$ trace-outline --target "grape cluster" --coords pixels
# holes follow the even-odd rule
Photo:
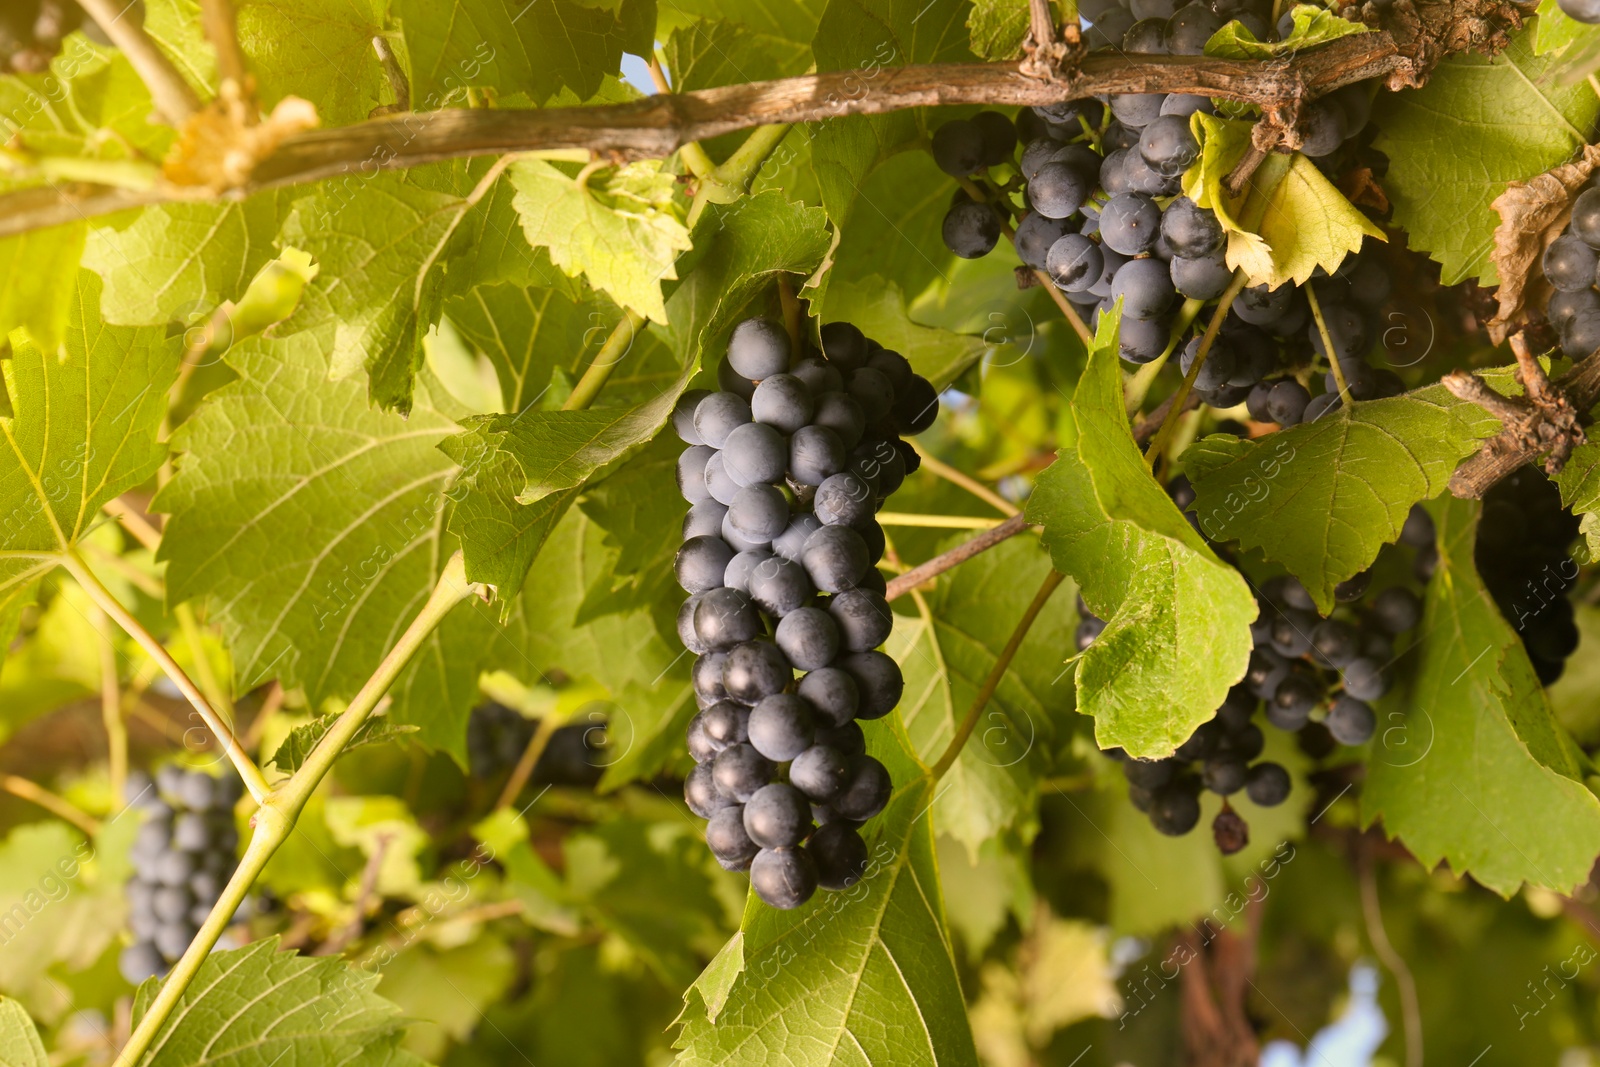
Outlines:
[[[944,123],[931,138],[934,161],[961,182],[942,226],[946,245],[957,255],[974,259],[991,251],[1019,212],[1013,240],[1020,261],[1051,279],[1086,321],[1123,300],[1119,354],[1134,365],[1148,363],[1176,351],[1185,374],[1199,353],[1200,339],[1180,336],[1200,321],[1199,309],[1223,296],[1234,276],[1224,260],[1225,232],[1214,214],[1181,194],[1181,177],[1200,154],[1189,116],[1215,110],[1207,97],[1182,94],[1128,94],[1069,101],[1022,111],[1015,123],[995,110]],[[1315,418],[1341,402],[1324,340],[1303,289],[1248,287],[1235,299],[1194,385],[1201,401],[1221,409],[1246,402],[1255,420],[1290,425]],[[1083,13],[1095,21],[1087,35],[1091,45],[1141,53],[1197,55],[1225,21],[1238,19],[1264,40],[1289,32],[1289,13],[1268,33],[1270,5],[1253,0],[1218,0],[1179,7],[1170,0],[1133,0],[1129,6],[1101,0]],[[1391,279],[1375,250],[1366,250],[1312,281],[1329,338],[1354,399],[1394,395],[1405,388],[1393,371],[1370,368],[1363,360],[1380,336],[1378,312],[1391,295]],[[1301,150],[1319,164],[1332,167],[1342,147],[1368,124],[1371,89],[1353,84],[1314,102],[1304,112]],[[1314,397],[1306,384],[1312,373],[1294,371],[1320,365],[1324,370],[1321,392]],[[1026,208],[1015,208],[1010,197],[1020,187]],[[1011,167],[1018,175],[1002,184]]]
[[[1334,589],[1338,606],[1330,617],[1322,617],[1301,582],[1286,575],[1266,580],[1256,590],[1258,616],[1252,627],[1253,648],[1244,680],[1232,688],[1213,718],[1200,726],[1171,758],[1151,761],[1130,759],[1118,748],[1105,754],[1122,761],[1132,803],[1164,834],[1185,835],[1199,822],[1199,794],[1206,789],[1224,798],[1243,790],[1253,803],[1267,808],[1284,802],[1290,791],[1290,777],[1282,764],[1261,760],[1266,738],[1254,720],[1259,709],[1271,726],[1296,734],[1301,748],[1314,757],[1326,756],[1339,745],[1356,746],[1372,739],[1377,719],[1369,703],[1388,691],[1390,667],[1396,658],[1395,639],[1415,627],[1421,618],[1421,600],[1402,584],[1372,591],[1370,569],[1347,580]],[[1417,550],[1416,568],[1425,580],[1433,564],[1434,528],[1426,512],[1417,506],[1408,517],[1399,541]],[[1212,830],[1224,853],[1236,852],[1248,842],[1248,826],[1225,802]],[[1080,653],[1098,637],[1105,625],[1080,600],[1076,642]],[[1168,489],[1188,516],[1195,494],[1181,476]]]
[[[1568,594],[1577,580],[1578,564],[1568,552],[1579,533],[1579,520],[1562,507],[1558,489],[1537,469],[1527,465],[1499,482],[1486,494],[1475,547],[1476,568],[1502,614],[1518,632],[1540,680],[1547,685],[1558,679],[1580,640]]]
[[[904,685],[897,663],[878,648],[889,636],[893,619],[877,564],[887,543],[874,513],[920,461],[899,435],[925,431],[938,415],[937,391],[898,353],[882,348],[845,321],[822,325],[817,354],[795,353],[782,325],[755,317],[736,325],[718,373],[719,391],[691,390],[677,404],[672,423],[687,447],[678,461],[678,484],[689,508],[674,569],[688,596],[678,616],[678,635],[697,657],[691,673],[700,710],[688,728],[688,749],[697,765],[684,784],[688,806],[709,822],[705,840],[727,870],[749,870],[753,889],[770,906],[793,909],[809,899],[817,887],[841,889],[862,876],[868,853],[857,828],[886,805],[892,786],[884,765],[867,754],[859,721],[880,718],[896,707]]]
[[[474,780],[487,781],[508,773],[516,766],[539,726],[539,720],[528,718],[511,708],[493,700],[473,709],[467,728],[468,765]],[[600,725],[575,723],[557,727],[551,734],[530,775],[530,784],[593,787],[604,774],[604,731]]]
[[[1600,264],[1600,182],[1592,179],[1575,200],[1570,221],[1562,234],[1545,249],[1542,262],[1544,274],[1552,289],[1546,308],[1546,316],[1557,331],[1563,353],[1573,359],[1585,358],[1600,349],[1600,294],[1596,288]]]
[[[126,887],[134,943],[123,949],[119,959],[120,973],[132,984],[161,974],[184,953],[236,868],[238,835],[232,812],[243,791],[242,782],[228,769],[220,775],[168,764],[152,779],[141,773],[130,774],[126,787],[127,801],[144,816],[130,853],[135,874]]]
[[[82,10],[73,0],[8,0],[0,9],[0,71],[28,74],[40,73],[46,70],[51,59],[59,53],[63,38],[86,21]]]

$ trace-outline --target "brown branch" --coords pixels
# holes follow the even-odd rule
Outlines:
[[[999,525],[979,534],[965,543],[895,577],[887,586],[885,599],[893,600],[932,578],[947,571],[1028,528],[1029,524],[1023,514],[1016,514]]]
[[[288,138],[254,170],[246,184],[225,194],[236,199],[267,188],[338,177],[359,180],[376,171],[473,156],[582,148],[622,159],[662,158],[690,142],[763,125],[821,121],[850,114],[878,114],[916,107],[953,104],[1038,105],[1108,93],[1189,93],[1272,106],[1286,106],[1389,71],[1405,61],[1386,32],[1352,35],[1293,56],[1257,61],[1185,56],[1088,55],[1052,83],[1024,75],[1018,62],[929,65],[839,71],[651,97],[618,105],[539,109],[452,109],[380,118],[349,126],[310,131]],[[205,198],[205,191],[168,185],[154,191],[114,190],[89,185],[60,196],[55,190],[32,189],[0,197],[0,237],[163,200]]]
[[[1495,392],[1478,376],[1466,371],[1451,371],[1441,382],[1455,396],[1479,406],[1504,423],[1501,431],[1458,467],[1450,479],[1449,489],[1458,498],[1479,499],[1495,484],[1531,460],[1544,455],[1544,470],[1552,476],[1559,473],[1575,447],[1587,441],[1581,421],[1600,399],[1600,354],[1591,354],[1556,381],[1550,381],[1532,353],[1521,331],[1510,338],[1526,393],[1524,397],[1507,397]]]

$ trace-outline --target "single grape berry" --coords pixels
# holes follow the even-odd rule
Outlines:
[[[760,848],[750,837],[744,826],[744,808],[735,803],[711,813],[705,832],[706,842],[721,866],[725,869],[735,871],[747,870]]]
[[[791,348],[788,334],[781,324],[765,318],[752,318],[740,322],[733,330],[729,340],[727,362],[742,378],[757,383],[772,375],[786,371],[789,364]]]
[[[825,667],[808,673],[801,678],[797,687],[797,693],[808,702],[821,720],[836,728],[852,725],[860,705],[860,690],[852,675],[839,667]]]
[[[834,747],[818,742],[794,758],[789,769],[789,782],[810,800],[826,804],[841,792],[849,780],[850,772],[849,756]]]
[[[849,775],[844,787],[831,803],[832,809],[844,818],[857,822],[864,822],[881,812],[888,802],[892,791],[892,785],[887,771],[881,763],[871,756],[862,754],[852,758]]]
[[[785,848],[781,849],[761,849],[753,859],[750,869],[751,886],[761,900],[773,907],[786,910],[798,907],[810,899],[818,885],[818,873],[811,859],[803,848]]]
[[[1289,796],[1291,785],[1288,773],[1280,764],[1272,762],[1261,762],[1251,767],[1247,775],[1246,790],[1247,795],[1252,802],[1263,807],[1271,807],[1282,803]]]
[[[748,725],[749,743],[762,755],[776,763],[789,762],[812,745],[814,734],[814,723],[812,711],[804,699],[794,694],[778,693],[766,697],[756,704],[751,712]]]
[[[859,719],[871,720],[887,715],[899,701],[904,688],[904,678],[898,665],[890,656],[878,651],[854,652],[840,658],[837,665],[848,673],[855,682],[859,695],[859,702],[856,714]]]
[[[991,153],[987,150],[983,128],[968,120],[956,119],[945,123],[935,130],[931,142],[931,151],[936,165],[944,172],[954,177],[966,177],[984,168]]]
[[[839,626],[830,612],[814,607],[805,607],[793,611],[780,620],[775,632],[775,641],[779,648],[796,668],[809,671],[827,666],[839,652],[841,645],[841,634]]]
[[[974,259],[987,255],[996,245],[1001,233],[1000,218],[990,205],[969,201],[953,205],[947,212],[941,227],[941,235],[946,246],[951,252],[963,258]]]
[[[1572,292],[1586,290],[1593,286],[1596,278],[1597,256],[1595,250],[1574,233],[1568,233],[1559,237],[1546,248],[1541,261],[1546,280],[1559,291]]]
[[[750,839],[762,848],[790,848],[799,844],[812,827],[810,804],[801,792],[789,784],[771,783],[758,790],[745,805],[743,811],[744,828]]]
[[[831,822],[815,832],[807,844],[806,849],[816,866],[820,886],[825,889],[840,890],[848,888],[866,875],[869,865],[869,854],[865,843],[856,829],[845,822]]]

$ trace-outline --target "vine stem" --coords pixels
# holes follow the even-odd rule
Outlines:
[[[59,557],[62,564],[97,605],[134,639],[165,672],[200,715],[207,726],[218,739],[251,796],[259,803],[268,795],[269,788],[261,772],[240,744],[229,726],[216,712],[201,691],[148,629],[117,600],[75,551],[69,549]]]
[[[638,330],[643,328],[646,320],[634,310],[627,309],[575,386],[561,410],[584,410],[592,404],[608,380],[613,370],[630,349]]]
[[[268,861],[287,839],[310,796],[396,679],[440,622],[457,605],[482,588],[466,580],[462,554],[458,550],[447,563],[429,599],[360,690],[294,773],[267,796],[251,819],[252,834],[241,861],[203,925],[162,984],[160,991],[116,1058],[112,1067],[132,1067],[144,1057]]]
[[[1390,941],[1383,923],[1370,847],[1364,838],[1357,851],[1358,878],[1364,922],[1375,952],[1394,977],[1400,997],[1405,1038],[1407,1067],[1422,1067],[1424,1049],[1420,1008],[1415,980],[1406,962]]]
[[[910,513],[883,511],[874,516],[881,525],[890,526],[956,529],[987,530],[999,526],[1002,520],[971,516]]]
[[[1330,368],[1335,378],[1342,404],[1348,409],[1353,403],[1343,369],[1332,340],[1313,285],[1306,285],[1305,290],[1314,320],[1330,364]]]
[[[52,814],[74,825],[88,836],[92,837],[99,832],[101,822],[62,797],[45,789],[28,779],[15,775],[0,775],[0,788],[20,798],[28,801],[48,811]]]
[[[216,51],[218,73],[222,82],[233,81],[244,99],[247,92],[247,74],[243,52],[238,41],[236,16],[231,0],[200,0],[202,28]],[[244,120],[252,123],[257,119],[253,108],[247,108]]]
[[[94,611],[94,622],[98,635],[100,662],[100,689],[102,720],[107,737],[109,784],[114,806],[122,800],[128,765],[128,735],[123,717],[113,625],[106,613],[97,606]]]
[[[947,571],[1030,527],[1024,515],[1019,513],[999,525],[979,534],[970,540],[899,575],[887,584],[885,600],[894,600],[934,577]]]
[[[116,0],[80,0],[81,5],[128,60],[150,92],[153,101],[164,118],[173,125],[180,125],[199,108],[199,101],[191,87],[143,29],[136,18],[123,17],[130,5],[120,3]]]
[[[952,767],[974,730],[981,715],[994,693],[1035,620],[1052,594],[1065,578],[1063,573],[1052,569],[1047,575],[1028,607],[1022,615],[951,741],[931,770],[932,777],[937,781]]]
[[[495,811],[509,807],[514,802],[528,782],[556,729],[556,721],[554,715],[545,715],[541,719],[506,783],[495,805]]]
[[[1145,467],[1153,472],[1158,457],[1165,451],[1177,424],[1185,409],[1185,403],[1204,364],[1234,300],[1245,286],[1248,279],[1243,270],[1237,270],[1228,288],[1224,293],[1203,335],[1194,360],[1174,396],[1172,405],[1145,454]]]
[[[937,458],[914,439],[910,439],[911,446],[920,458],[922,468],[939,477],[965,490],[1009,517],[1017,515],[1020,509],[974,478]]]

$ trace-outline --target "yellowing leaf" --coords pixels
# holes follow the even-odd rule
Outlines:
[[[678,254],[692,246],[687,228],[677,215],[672,200],[673,177],[652,163],[636,163],[580,182],[547,162],[526,159],[510,166],[509,178],[517,192],[513,202],[529,244],[548,248],[553,262],[572,277],[582,272],[594,287],[606,292],[620,304],[660,323],[667,319],[660,281],[677,278],[674,264]]]
[[[1365,236],[1386,240],[1384,232],[1352,206],[1306,156],[1270,154],[1254,172],[1242,197],[1228,195],[1223,181],[1251,145],[1251,123],[1197,113],[1191,119],[1193,131],[1202,144],[1201,160],[1183,176],[1184,193],[1201,206],[1214,210],[1227,235],[1226,261],[1231,268],[1244,271],[1252,284],[1276,287],[1290,281],[1304,285],[1318,266],[1330,272],[1337,268],[1346,254],[1359,249]]]

